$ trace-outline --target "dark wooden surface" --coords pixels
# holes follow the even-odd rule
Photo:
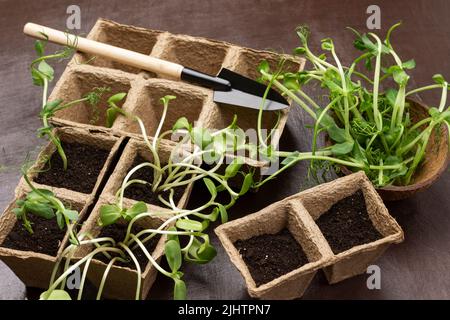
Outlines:
[[[305,1],[178,1],[174,0],[156,1],[103,1],[79,0],[74,2],[81,7],[83,32],[89,31],[99,16],[124,23],[223,40],[250,47],[263,49],[268,48],[289,52],[299,43],[293,30],[298,24],[308,24],[313,31],[314,45],[323,37],[332,37],[337,45],[337,51],[346,63],[353,57],[352,34],[344,29],[348,25],[366,31],[366,6],[375,3],[380,4],[382,15],[382,32],[400,19],[405,24],[394,36],[395,47],[404,59],[415,58],[418,67],[413,73],[413,85],[427,84],[434,73],[441,73],[450,78],[450,29],[448,19],[450,12],[450,0],[398,1],[317,0]],[[371,290],[366,289],[366,274],[332,286],[328,285],[323,275],[319,272],[305,295],[304,299],[407,299],[450,298],[450,195],[450,176],[448,170],[433,187],[409,200],[387,205],[405,230],[405,243],[392,247],[378,262],[382,275],[382,290]],[[30,21],[65,30],[66,9],[73,1],[48,1],[0,0],[0,34],[1,40],[0,63],[0,204],[1,211],[11,200],[20,175],[19,167],[29,152],[33,157],[44,142],[37,139],[35,132],[39,125],[40,89],[32,85],[27,68],[34,55],[33,41],[22,34],[23,24]],[[239,299],[248,298],[242,279],[214,236],[214,241],[219,253],[213,262],[205,266],[186,265],[185,270],[190,299]],[[245,197],[230,213],[233,218],[256,211],[273,202],[295,193],[311,184],[306,179],[306,163],[294,168],[256,194]],[[310,138],[305,114],[295,109],[290,115],[287,128],[282,138],[281,147],[286,150],[308,150]],[[23,299],[26,295],[26,289],[4,264],[0,262],[0,299]],[[171,294],[169,283],[159,276],[150,294],[151,298],[169,298]],[[427,103],[436,103],[438,94],[422,96]],[[200,198],[201,193],[193,191],[193,200]],[[57,69],[60,75],[63,65]],[[29,291],[32,297],[37,292]]]

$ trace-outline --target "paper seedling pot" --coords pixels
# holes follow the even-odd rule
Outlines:
[[[56,255],[52,256],[37,252],[20,250],[3,247],[2,245],[9,234],[14,227],[16,223],[22,223],[16,217],[12,210],[16,207],[15,201],[25,198],[25,193],[19,193],[4,211],[0,219],[0,258],[16,275],[26,286],[31,287],[46,289],[48,288],[51,276],[55,262],[59,259],[63,249],[68,244],[69,235],[67,231],[63,239]],[[79,221],[82,222],[86,217],[88,207],[90,203],[89,197],[85,195],[67,194],[63,196],[59,194],[59,199],[66,205],[75,210],[79,211]]]
[[[136,270],[126,267],[113,265],[108,275],[102,295],[103,298],[131,300],[135,299],[137,280],[138,274]],[[105,204],[114,204],[114,197],[104,197],[100,198],[92,212],[80,232],[83,233],[88,233],[96,238],[101,232],[101,228],[98,224],[98,220],[100,216],[100,207]],[[149,261],[145,268],[141,270],[141,288],[140,295],[141,299],[145,299],[156,278],[158,271]],[[94,258],[89,265],[89,270],[87,276],[90,281],[98,288],[102,279],[104,272],[108,264]],[[137,223],[138,226],[156,229],[167,220],[163,215],[150,218],[144,218]],[[153,252],[149,252],[158,264],[164,253],[164,248],[166,236],[162,234]],[[75,257],[77,260],[89,254],[94,248],[93,246],[83,245],[76,250]],[[148,211],[158,213],[163,213],[167,210],[152,205],[148,205]],[[131,207],[134,202],[128,199],[124,199],[124,207]],[[172,225],[167,225],[166,229]]]
[[[245,130],[257,128],[257,110],[217,104],[213,102],[213,95],[211,90],[169,79],[165,80],[159,78],[154,74],[126,66],[98,57],[77,53],[71,61],[52,92],[50,100],[63,99],[67,101],[80,98],[95,87],[108,86],[112,88],[112,93],[127,92],[128,96],[123,104],[124,109],[141,117],[145,124],[148,135],[152,136],[156,130],[163,107],[158,100],[168,94],[175,94],[178,99],[171,102],[167,120],[164,129],[170,129],[178,118],[185,116],[191,121],[210,129],[222,129],[232,122],[234,115],[238,117],[237,125]],[[182,64],[187,67],[214,75],[223,67],[236,71],[245,76],[255,79],[259,77],[257,67],[262,60],[267,59],[274,70],[281,58],[287,59],[286,66],[288,70],[295,72],[302,70],[305,63],[304,59],[282,54],[278,54],[267,51],[253,50],[225,42],[184,35],[177,35],[156,30],[151,30],[117,23],[109,20],[99,19],[89,34],[87,38]],[[51,120],[53,124],[94,128],[107,132],[139,138],[140,131],[134,122],[119,115],[111,129],[105,128],[105,116],[106,104],[104,100],[99,103],[99,119],[92,119],[92,107],[87,104],[83,104],[58,112]],[[263,129],[269,129],[279,120],[275,112],[265,112],[263,119]],[[285,126],[289,108],[281,112],[279,122],[279,134],[272,142],[277,143]]]
[[[53,132],[59,137],[62,142],[75,143],[79,143],[95,147],[99,149],[109,150],[109,155],[104,164],[97,178],[97,181],[92,191],[88,194],[83,193],[67,189],[44,185],[34,182],[34,180],[38,174],[38,172],[46,167],[46,161],[52,156],[59,157],[54,144],[50,142],[43,148],[34,164],[29,171],[29,177],[37,189],[38,188],[48,189],[54,192],[56,196],[69,197],[77,197],[88,196],[93,200],[98,191],[102,181],[107,177],[104,177],[113,164],[113,160],[116,155],[123,140],[123,138],[119,138],[86,128],[80,128],[64,127],[62,128],[56,128]],[[23,177],[22,177],[16,190],[16,194],[25,191],[30,191],[29,187],[26,183]]]
[[[105,187],[102,193],[102,197],[114,197],[119,189],[120,189],[126,176],[131,169],[135,158],[139,156],[153,163],[153,157],[151,151],[144,142],[140,140],[130,139],[125,148],[117,164],[113,173],[109,178]],[[182,158],[190,154],[182,148],[174,149],[174,145],[161,141],[159,147],[158,152],[161,164],[163,166],[168,163],[172,151],[181,153]],[[185,186],[184,192],[177,204],[176,204],[178,208],[184,209],[188,202],[192,190],[193,182]],[[132,203],[138,202],[136,200],[128,199]],[[144,168],[140,170],[147,170],[150,168]]]
[[[225,224],[216,228],[215,231],[231,260],[244,278],[248,292],[251,297],[262,299],[291,299],[300,298],[309,285],[318,269],[322,268],[330,259],[332,255],[324,239],[320,237],[320,232],[314,222],[299,201],[281,201],[264,209],[259,212]],[[249,270],[233,243],[239,240],[246,240],[253,237],[266,234],[275,234],[287,228],[301,246],[309,260],[307,264],[267,283],[257,287],[251,275]]]
[[[310,189],[303,192],[288,199],[296,198],[300,199],[306,209],[311,215],[314,220],[317,220],[322,214],[326,212],[338,201],[353,194],[358,190],[362,190],[364,196],[369,217],[374,227],[384,237],[376,241],[365,244],[359,245],[333,256],[334,263],[324,269],[325,274],[330,284],[335,283],[359,274],[365,273],[368,266],[374,263],[392,243],[401,243],[404,239],[404,235],[401,228],[395,220],[389,213],[382,200],[369,180],[363,172],[359,172]]]
[[[403,231],[394,218],[390,216],[380,197],[369,180],[363,172],[359,172],[312,188],[275,203],[258,212],[218,227],[215,231],[231,260],[244,277],[249,294],[253,297],[265,299],[291,299],[301,297],[317,269],[323,269],[330,284],[335,283],[356,275],[366,272],[368,266],[375,262],[391,244],[402,242],[404,238]],[[238,240],[244,240],[263,234],[274,234],[280,231],[285,225],[299,242],[310,261],[315,261],[257,288],[247,267],[233,244]],[[314,221],[327,211],[337,202],[359,190],[363,192],[369,217],[375,227],[384,237],[376,241],[357,246],[338,254],[334,254],[324,236]]]

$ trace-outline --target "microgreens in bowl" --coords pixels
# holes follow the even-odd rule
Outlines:
[[[284,163],[290,165],[304,159],[310,159],[313,171],[315,161],[328,161],[334,164],[345,166],[354,171],[364,170],[373,183],[379,187],[390,185],[408,185],[424,159],[427,146],[434,131],[438,131],[443,124],[450,128],[450,111],[447,102],[447,92],[450,86],[443,76],[438,74],[433,77],[435,83],[424,87],[408,90],[409,70],[416,66],[414,60],[403,61],[396,52],[391,41],[391,34],[401,24],[397,24],[390,28],[383,42],[375,33],[361,34],[352,29],[356,36],[355,47],[363,52],[348,66],[344,66],[339,58],[332,40],[328,38],[322,40],[321,45],[325,53],[316,56],[308,46],[310,31],[305,27],[298,27],[297,32],[302,44],[295,52],[305,57],[312,65],[313,69],[296,73],[277,71],[272,72],[267,62],[263,62],[259,69],[262,75],[261,80],[276,88],[294,101],[314,119],[314,130],[311,154],[293,153],[282,153],[286,158]],[[414,123],[410,116],[408,96],[431,89],[441,89],[442,97],[438,106],[429,108],[429,117]],[[326,91],[328,99],[326,106],[321,106],[303,90],[305,85],[317,83]],[[317,140],[320,132],[326,132],[331,142],[330,146],[318,149]],[[363,62],[369,72],[373,72],[372,78],[358,71],[358,65]],[[382,89],[382,83],[391,80],[395,85]]]

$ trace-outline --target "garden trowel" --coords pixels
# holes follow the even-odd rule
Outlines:
[[[81,52],[103,57],[117,62],[161,75],[173,79],[181,80],[212,89],[214,92],[214,101],[220,103],[255,109],[260,109],[263,102],[264,102],[263,110],[268,111],[280,110],[289,107],[288,102],[276,91],[270,88],[265,101],[262,99],[266,90],[266,86],[253,80],[236,73],[230,70],[223,68],[216,77],[188,68],[176,63],[159,59],[151,56],[80,37],[53,29],[32,23],[27,23],[24,27],[24,33],[30,36],[62,45],[66,45],[71,46]]]

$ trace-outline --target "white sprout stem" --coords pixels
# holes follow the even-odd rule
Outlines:
[[[137,273],[137,280],[136,291],[135,300],[139,300],[140,299],[141,281],[141,273],[142,275],[141,269],[139,263],[136,258],[132,251],[125,245],[123,243],[119,243],[119,245],[123,247],[127,252],[128,254],[132,259],[135,264]]]
[[[371,33],[369,33],[377,42],[378,49],[374,74],[373,97],[373,102],[374,118],[377,128],[377,130],[381,132],[383,127],[381,113],[379,112],[378,105],[379,84],[380,80],[381,62],[381,58],[382,44],[380,39],[375,34]]]
[[[178,186],[186,185],[201,179],[205,177],[206,175],[205,173],[201,173],[203,174],[197,176],[191,177],[187,180],[180,182],[180,178],[182,179],[187,175],[193,175],[200,172],[196,169],[195,169],[191,171],[187,171],[190,168],[186,168],[186,170],[172,177],[172,179],[176,180],[172,182],[169,181],[159,187],[163,190],[165,190],[168,188],[172,188]],[[219,170],[224,160],[224,156],[223,154],[215,167],[208,171],[209,173],[213,174],[218,170]]]
[[[182,210],[170,212],[173,214],[178,214],[168,219],[157,228],[156,230],[160,231],[164,229],[166,226],[179,219],[186,216],[190,215],[194,213],[197,213],[209,207],[213,201],[214,200],[210,200],[208,203],[193,210]],[[126,237],[124,242],[128,244],[129,244],[127,240],[131,233],[131,228],[135,221],[142,218],[147,216],[150,217],[157,215],[154,213],[146,212],[148,213],[143,213],[138,215],[131,220],[128,226],[127,233]],[[144,239],[143,241],[144,243],[154,236],[155,235],[150,235],[150,236]],[[167,213],[163,213],[161,214],[165,214]],[[171,231],[167,231],[165,232],[169,232]]]
[[[443,87],[441,99],[439,107],[439,112],[443,112],[444,109],[446,104],[447,99],[448,83],[446,82],[444,82]]]
[[[100,300],[103,292],[104,286],[106,282],[106,280],[110,271],[110,270],[115,262],[118,258],[119,257],[113,257],[115,258],[111,259],[106,268],[103,274],[99,287],[96,298],[96,300]]]
[[[151,255],[140,240],[139,240],[137,236],[133,235],[131,235],[131,236],[141,249],[143,251],[147,258],[158,271],[163,274],[169,277],[171,276],[171,273],[168,272],[161,267]]]
[[[122,250],[116,248],[108,247],[101,247],[96,249],[81,259],[71,266],[66,270],[63,273],[50,287],[48,291],[53,292],[63,280],[75,270],[87,260],[90,258],[103,251],[107,251],[116,252],[120,254],[122,253]]]
[[[123,204],[124,194],[126,187],[128,181],[134,173],[144,167],[151,167],[155,170],[153,171],[161,170],[160,168],[151,163],[147,162],[139,165],[138,165],[128,172],[128,173],[122,183],[121,190],[120,188],[119,208],[122,209],[123,209]]]
[[[231,189],[226,182],[221,179],[214,174],[200,168],[196,166],[188,164],[184,164],[180,163],[177,165],[187,167],[193,169],[210,177],[218,182],[225,187],[230,194],[234,196],[239,196],[239,194],[238,194]],[[167,188],[169,185],[164,186]]]
[[[341,78],[343,92],[344,98],[344,116],[345,128],[347,139],[351,139],[350,130],[350,112],[349,99],[346,80],[343,68],[339,59],[337,56],[333,45],[332,49],[331,51],[336,63],[338,67],[339,74]]]
[[[156,151],[157,147],[157,144],[158,138],[162,129],[167,113],[168,109],[168,104],[164,102],[164,106],[162,115],[156,132],[154,138],[153,143],[153,147]]]
[[[143,138],[146,144],[150,150],[153,156],[153,159],[155,164],[158,169],[161,165],[160,162],[160,159],[157,151],[153,146],[148,139],[147,133],[144,125],[142,121],[139,117],[136,116],[135,118],[137,121],[140,127]],[[158,171],[154,171],[154,185],[158,179],[160,172]]]

